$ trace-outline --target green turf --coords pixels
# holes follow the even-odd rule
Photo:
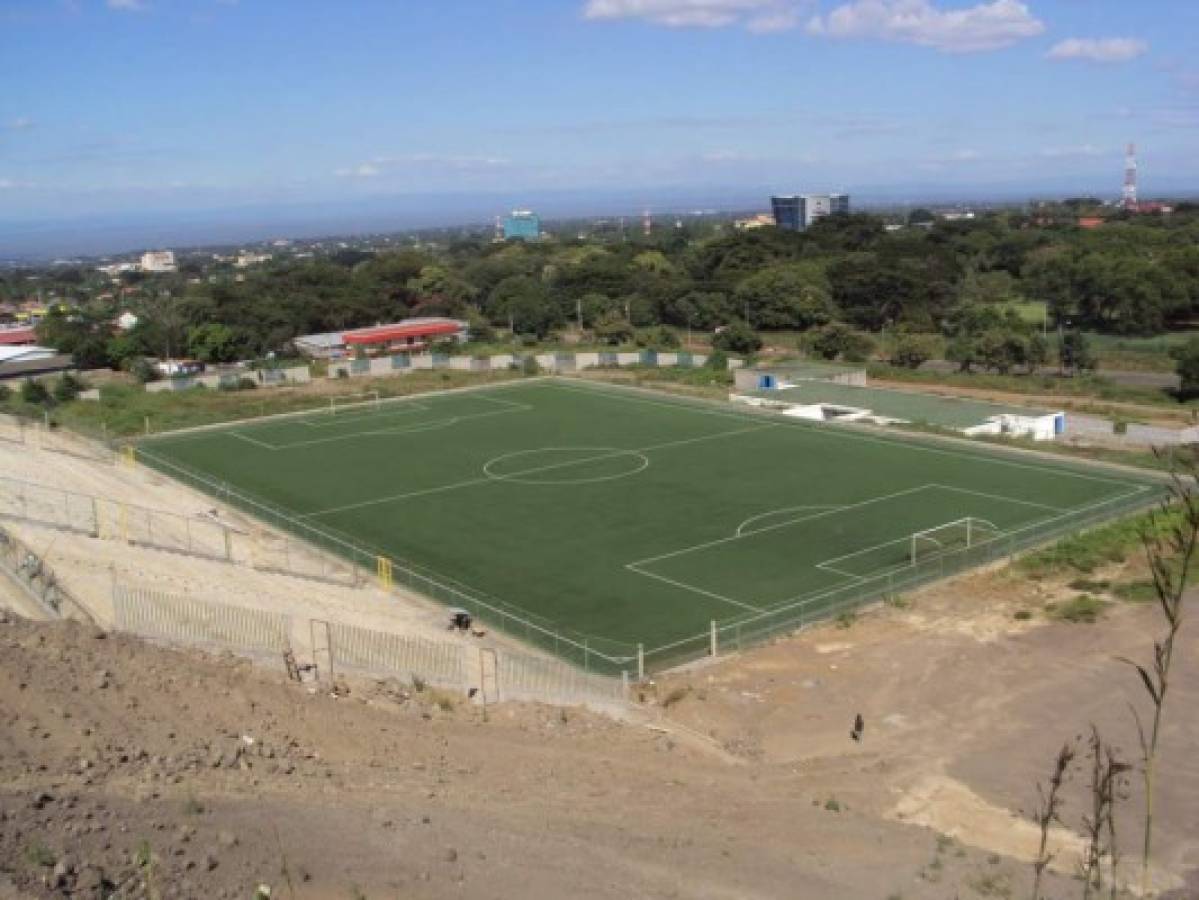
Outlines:
[[[678,642],[690,652],[704,648],[709,621],[744,624],[748,634],[801,602],[853,596],[882,579],[909,575],[911,534],[968,516],[986,520],[1015,540],[1046,534],[1148,500],[1159,490],[1146,479],[984,448],[892,437],[580,381],[547,379],[386,402],[342,411],[264,420],[146,440],[139,451],[151,465],[184,467],[292,514],[306,524],[421,567],[466,588],[590,636],[589,644],[616,659]]]

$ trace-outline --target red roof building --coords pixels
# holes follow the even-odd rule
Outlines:
[[[36,343],[35,329],[31,326],[0,327],[0,346],[9,346],[32,345]]]

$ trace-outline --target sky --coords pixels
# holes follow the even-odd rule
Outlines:
[[[463,215],[484,221],[510,204],[539,205],[557,214],[650,206],[766,203],[767,193],[840,191],[875,199],[1119,191],[1125,143],[1138,143],[1143,194],[1199,191],[1199,3],[1194,0],[331,0],[0,0],[0,248],[54,243],[49,235],[141,222],[149,236],[203,223],[265,231],[312,222],[399,226]]]

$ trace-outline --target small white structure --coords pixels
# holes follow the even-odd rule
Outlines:
[[[120,330],[125,331],[132,330],[140,322],[139,317],[129,311],[126,311],[116,318],[115,323]]]

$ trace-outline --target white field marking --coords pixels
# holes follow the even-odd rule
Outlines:
[[[1068,510],[1058,515],[1037,520],[1003,533],[1006,536],[1011,537],[1069,516],[1084,513],[1090,510],[1154,490],[1151,485],[1143,485],[1135,488],[1127,493],[1108,498],[1080,507]],[[842,585],[810,595],[801,594],[785,599],[779,604],[765,610],[764,614],[771,615],[786,611],[790,608],[788,604],[800,605],[806,603],[814,602],[840,590],[845,586]],[[1092,526],[1102,523],[1091,523]]]
[[[790,507],[785,507],[767,511],[748,518],[741,523],[734,532],[734,536],[742,536],[756,533],[757,529],[746,530],[746,526],[754,522],[783,513],[805,510],[815,510],[819,511],[843,508],[833,504],[824,504],[822,505],[802,505]],[[803,521],[808,516],[801,516],[786,520],[789,523]]]
[[[228,429],[241,426],[248,427],[260,427],[279,422],[298,419],[323,411],[327,415],[328,405],[273,414],[244,419],[237,419],[153,433],[140,439],[139,444],[166,439],[181,441],[223,434]],[[378,402],[382,405],[416,402],[421,399],[438,399],[459,395],[539,387],[553,376],[533,376],[528,378],[441,389],[428,390],[419,393],[383,398]]]
[[[789,612],[797,608],[811,605],[845,590],[849,585],[842,583],[832,587],[809,593],[796,595],[764,609],[756,616],[736,622],[737,626],[749,626],[766,618]],[[1060,515],[1036,521],[1006,533],[1011,536],[1067,516],[1086,512],[1093,509],[1151,491],[1153,487],[1149,485],[1141,485],[1126,493],[1118,495],[1065,512]],[[646,649],[645,656],[664,651],[702,637],[704,635],[690,635],[670,643]],[[1102,523],[1092,522],[1083,527],[1092,528]],[[857,578],[858,581],[866,581],[871,579]]]
[[[343,424],[374,419],[382,419],[409,414],[414,411],[428,411],[431,407],[418,402],[404,404],[402,408],[388,408],[381,411],[377,409],[358,413],[332,414],[326,412],[318,417],[319,421],[311,419],[300,419],[299,423],[311,428],[318,429],[336,427]]]
[[[1053,475],[1063,475],[1079,479],[1124,486],[1129,486],[1130,481],[1081,473],[1069,468],[1070,457],[1062,457],[1066,464],[1061,467],[1046,464],[1039,465],[1007,459],[998,453],[981,451],[974,453],[927,446],[914,440],[910,441],[833,428],[797,419],[781,417],[778,423],[804,429],[812,435],[837,440],[861,441],[965,459],[976,462],[986,462]],[[603,388],[581,387],[556,380],[548,385],[598,396],[605,396],[621,400],[690,411],[700,414],[747,421],[759,421],[767,415],[751,416],[677,402],[655,400],[629,394],[619,394],[620,387]]]
[[[278,449],[277,447],[244,434],[236,430],[230,430],[228,433],[232,436],[239,439],[261,448],[273,451]]]
[[[385,497],[299,515],[299,518],[313,518],[335,513],[398,501],[420,496],[469,487],[481,484],[496,483],[496,479],[489,477],[483,477]],[[626,451],[622,450],[618,454],[633,453],[643,453],[660,449],[728,437],[772,427],[776,427],[778,423],[768,423],[751,428],[742,429],[658,444]],[[616,454],[605,454],[601,456],[583,458],[534,468],[513,473],[516,476],[525,476],[545,471],[593,462]]]
[[[951,491],[973,495],[996,501],[1028,506],[1054,512],[1063,512],[1062,508],[1006,496],[993,494],[960,487],[935,483],[936,487]]]
[[[676,587],[745,609],[754,612],[761,613],[765,612],[762,608],[753,606],[731,598],[666,577],[656,573],[638,570],[631,565],[627,567],[638,574],[658,580]]]
[[[538,485],[578,485],[602,482],[632,476],[648,468],[650,464],[649,458],[640,452],[614,448],[592,447],[547,447],[528,450],[515,451],[489,460],[483,466],[484,474],[497,481]],[[635,457],[638,461],[638,466],[625,472],[607,475],[558,481],[541,481],[526,478],[526,472],[519,471],[511,475],[497,474],[491,471],[492,466],[510,458],[537,453],[575,450],[587,452],[600,452],[599,456],[588,457],[586,461],[596,461],[610,458],[617,459],[626,456]],[[579,461],[568,461],[573,465]]]
[[[839,512],[858,508],[926,490],[934,485],[925,484],[824,511],[793,521],[786,521],[772,525],[768,525],[745,534],[728,536],[693,545],[655,556],[642,559],[626,564],[626,568],[645,565],[715,546],[743,539],[766,532],[789,526],[797,521],[811,521]]]
[[[423,432],[448,427],[464,421],[508,414],[519,411],[519,409],[501,409],[495,411],[465,414],[406,427],[375,429],[292,442],[275,446],[276,450],[286,450],[363,437],[398,435]]]

